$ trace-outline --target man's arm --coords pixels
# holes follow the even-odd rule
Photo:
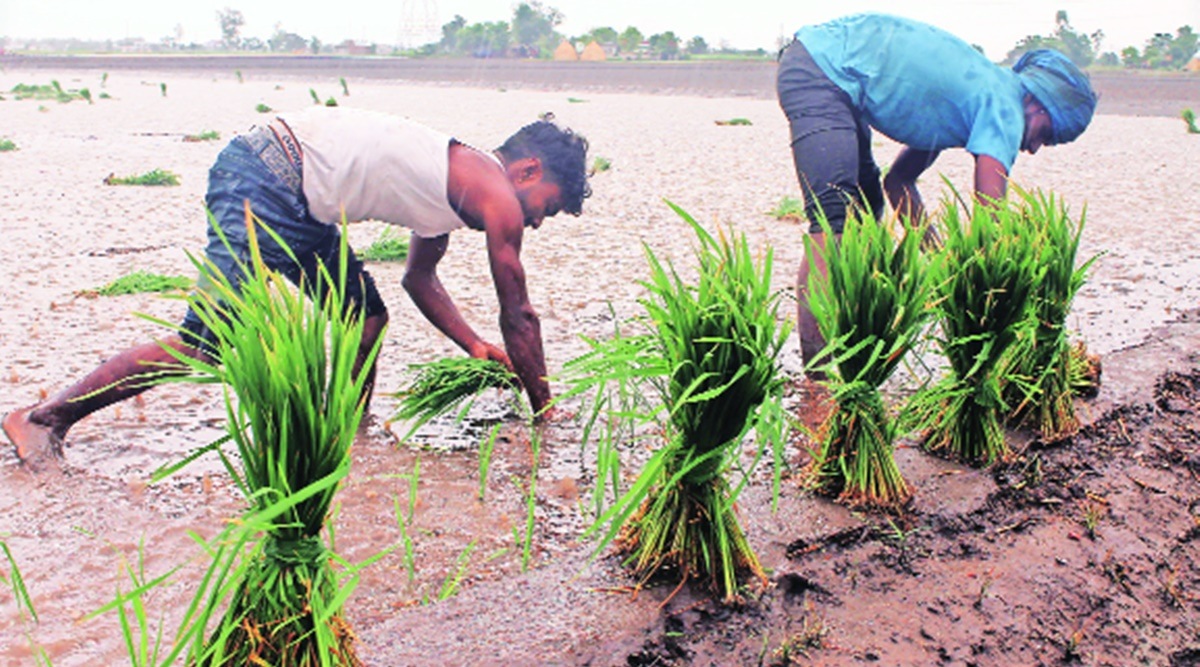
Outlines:
[[[925,213],[923,201],[916,185],[916,181],[938,157],[940,151],[928,151],[905,147],[898,154],[883,181],[884,190],[892,207],[902,218],[917,222],[923,220]]]
[[[975,171],[974,180],[976,197],[981,203],[990,204],[1005,198],[1008,174],[1007,170],[998,160],[987,155],[977,155],[975,162]]]
[[[482,340],[464,319],[441,283],[436,271],[437,265],[442,258],[448,245],[449,235],[428,239],[412,233],[406,270],[401,283],[414,303],[426,318],[438,329],[472,357],[499,361],[511,368],[512,364],[503,350]]]
[[[528,298],[524,269],[519,257],[523,232],[523,219],[518,205],[516,215],[503,215],[486,223],[487,247],[492,274],[500,306],[500,327],[512,365],[527,390],[534,413],[539,414],[551,399],[548,381],[539,318]]]

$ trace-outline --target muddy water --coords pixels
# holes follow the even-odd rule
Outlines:
[[[93,300],[76,294],[136,269],[168,274],[190,273],[184,252],[203,247],[202,198],[206,171],[222,144],[181,143],[181,135],[216,128],[225,139],[262,119],[251,110],[261,102],[283,110],[310,104],[308,89],[337,90],[337,79],[320,75],[255,75],[240,85],[229,70],[200,73],[115,70],[103,89],[113,97],[93,105],[2,101],[6,133],[22,150],[0,155],[0,237],[9,251],[0,255],[0,412],[27,404],[85,372],[112,353],[163,331],[132,313],[176,320],[179,302],[145,295]],[[644,271],[643,241],[687,272],[691,233],[660,201],[664,196],[688,209],[706,226],[730,223],[776,253],[776,285],[789,286],[800,256],[802,229],[764,215],[784,196],[798,196],[778,107],[768,100],[645,96],[587,91],[568,104],[567,93],[418,87],[352,79],[346,104],[404,113],[480,145],[496,145],[519,124],[548,109],[590,137],[592,153],[612,159],[613,170],[596,176],[584,217],[552,220],[526,239],[523,253],[552,371],[585,349],[578,336],[607,336],[618,318],[634,313]],[[217,460],[206,457],[162,484],[147,485],[150,472],[222,433],[222,396],[210,388],[171,386],[93,415],[70,432],[64,472],[31,477],[6,453],[0,460],[0,531],[21,569],[41,622],[23,622],[9,593],[0,591],[0,664],[25,664],[35,642],[59,665],[121,664],[125,653],[115,615],[85,618],[130,582],[126,566],[152,577],[185,563],[171,583],[150,595],[151,617],[174,629],[204,565],[192,534],[211,538],[242,506]],[[346,609],[368,648],[395,646],[394,622],[428,611],[468,548],[459,591],[475,591],[520,623],[529,608],[504,609],[502,598],[518,586],[531,464],[529,434],[492,396],[465,427],[438,423],[411,443],[396,442],[403,425],[386,423],[393,403],[380,395],[354,449],[354,469],[338,499],[337,550],[353,562],[399,544],[396,499],[406,517],[411,477],[420,463],[412,525],[412,567],[397,549],[368,569]],[[1196,236],[1200,195],[1193,169],[1196,146],[1175,119],[1101,116],[1077,143],[1022,158],[1014,175],[1089,208],[1084,252],[1104,254],[1075,308],[1075,323],[1093,349],[1105,355],[1138,343],[1157,325],[1200,302]],[[579,540],[595,475],[591,452],[580,452],[580,428],[568,421],[543,432],[531,557],[535,572],[575,568],[589,551]],[[381,356],[379,386],[386,392],[402,385],[405,364],[459,353],[420,318],[399,287],[402,266],[372,265],[393,319]],[[455,234],[441,275],[465,316],[487,339],[496,341],[495,303],[480,235]],[[744,502],[756,548],[794,539],[796,531],[849,520],[843,511],[822,509],[793,491],[780,510],[792,526],[766,512],[765,486],[756,483]],[[100,92],[98,73],[9,69],[0,73],[0,89],[54,79]],[[103,187],[104,175],[141,173],[155,167],[170,168],[183,176],[182,186],[155,190]],[[484,502],[479,502],[478,444],[498,419],[503,425],[492,459]],[[970,158],[948,153],[936,165],[960,189],[970,188]],[[382,225],[365,222],[350,229],[352,244],[363,247],[379,235]],[[875,152],[882,164],[895,154],[896,146],[880,138]],[[750,127],[718,127],[713,120],[750,117]],[[932,175],[923,182],[927,201],[937,200],[938,180]],[[790,375],[799,372],[794,348],[784,361]],[[596,588],[626,583],[615,577],[596,577]]]

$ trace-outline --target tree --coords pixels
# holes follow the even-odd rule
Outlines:
[[[686,49],[687,53],[694,55],[701,55],[706,54],[710,51],[708,45],[705,39],[701,36],[697,35],[690,39],[687,44]]]
[[[617,40],[618,46],[621,52],[631,54],[637,51],[644,39],[644,37],[640,30],[633,26],[629,26],[619,35]]]
[[[442,37],[439,45],[442,51],[448,53],[456,53],[458,50],[459,34],[466,27],[466,21],[464,17],[456,14],[452,20],[441,27]]]
[[[1121,61],[1125,68],[1137,68],[1143,66],[1143,60],[1139,51],[1136,47],[1130,46],[1121,51]]]
[[[245,22],[242,12],[238,10],[227,7],[217,12],[217,16],[222,36],[222,42],[225,48],[237,50],[241,47],[240,31]]]
[[[654,34],[648,39],[651,50],[657,58],[662,60],[673,59],[678,56],[679,48],[679,40],[672,31]]]
[[[595,41],[600,44],[616,44],[619,36],[618,32],[613,27],[601,27],[593,29],[588,33],[584,35],[582,41],[586,43],[591,41]]]
[[[1033,35],[1027,36],[1018,42],[1014,48],[1007,53],[1004,63],[1013,64],[1025,53],[1036,49],[1049,48],[1060,51],[1079,67],[1085,67],[1094,61],[1100,41],[1103,37],[1102,31],[1098,31],[1091,36],[1076,31],[1071,25],[1066,11],[1060,10],[1056,12],[1055,21],[1056,27],[1054,33],[1048,36]]]
[[[274,52],[290,52],[303,51],[308,49],[308,40],[297,34],[283,30],[282,23],[277,23],[275,27],[275,31],[271,38],[267,42],[269,49]]]
[[[554,29],[563,21],[563,15],[557,9],[544,7],[540,1],[534,0],[530,2],[521,2],[514,10],[511,28],[511,38],[516,45],[524,47],[532,47],[545,46],[560,40]]]
[[[1175,37],[1171,42],[1169,48],[1171,66],[1182,69],[1198,51],[1198,36],[1188,24],[1178,29]]]

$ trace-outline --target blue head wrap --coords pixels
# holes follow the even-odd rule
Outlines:
[[[1092,118],[1097,101],[1097,97],[1086,74],[1081,71],[1062,53],[1048,48],[1026,52],[1013,67],[1013,71],[1018,74],[1023,88],[1045,108],[1051,120],[1053,144],[1063,144],[1074,140],[1085,130]]]

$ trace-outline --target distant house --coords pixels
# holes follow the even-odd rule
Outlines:
[[[593,40],[585,47],[578,58],[583,61],[603,61],[607,59],[607,54],[597,41]]]
[[[579,55],[574,46],[568,40],[564,40],[556,49],[553,55],[553,59],[557,61],[574,61],[579,59]]]

